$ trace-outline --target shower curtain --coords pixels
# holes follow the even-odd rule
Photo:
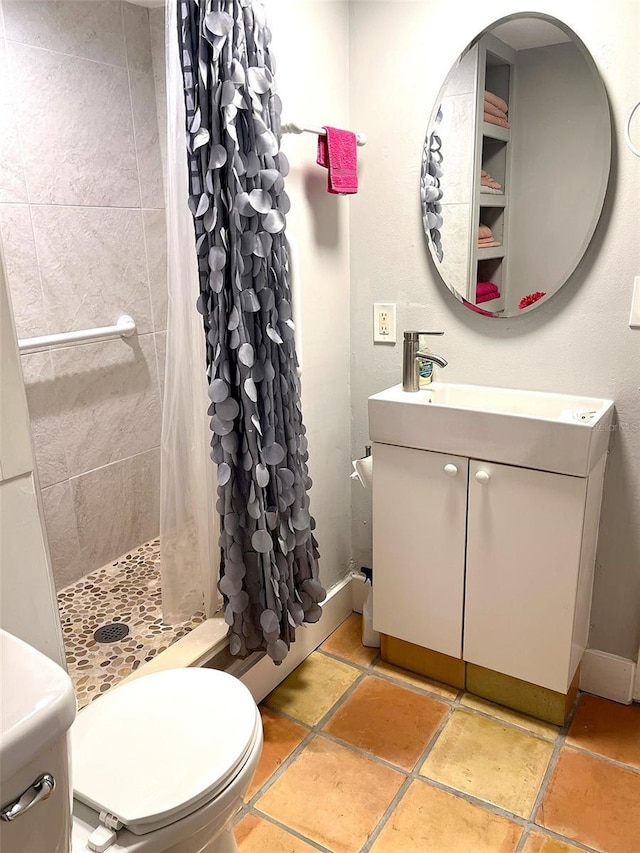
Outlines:
[[[212,460],[217,466],[221,560],[219,589],[223,593],[232,654],[242,656],[263,648],[276,663],[283,660],[295,635],[295,626],[319,620],[325,593],[318,579],[318,554],[309,507],[308,447],[301,412],[288,267],[289,263],[284,233],[289,201],[283,186],[289,165],[279,148],[281,104],[274,92],[273,62],[269,52],[270,35],[261,3],[249,0],[179,0],[177,25],[183,68],[190,209],[193,216],[200,296],[197,305],[202,321],[206,352]]]
[[[199,291],[198,265],[193,250],[193,223],[185,201],[188,196],[188,176],[184,150],[185,117],[180,49],[176,34],[177,0],[168,0],[166,12],[167,161],[166,182],[168,309],[168,326],[161,448],[160,565],[162,581],[163,619],[170,624],[185,620],[203,609],[208,618],[221,609],[222,598],[217,588],[220,567],[219,524],[215,513],[216,473],[208,454],[207,382],[204,370],[205,352],[201,320],[193,307]]]

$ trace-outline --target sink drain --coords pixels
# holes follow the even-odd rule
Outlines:
[[[118,622],[114,622],[101,627],[94,632],[94,639],[99,643],[112,643],[121,640],[127,636],[130,632],[129,626],[123,623]]]

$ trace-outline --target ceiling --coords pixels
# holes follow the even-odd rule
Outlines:
[[[491,33],[515,50],[522,50],[562,43],[570,42],[571,38],[562,30],[553,24],[540,18],[532,17],[520,17],[492,28]]]

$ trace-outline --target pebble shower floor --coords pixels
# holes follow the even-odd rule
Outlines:
[[[68,670],[75,689],[79,708],[83,707],[185,635],[204,620],[204,612],[196,613],[189,621],[171,625],[163,624],[161,603],[160,540],[155,539],[129,552],[114,562],[84,576],[58,593],[58,603],[63,633]],[[112,623],[125,624],[129,629],[128,635],[115,642],[97,642],[93,635],[97,630]]]

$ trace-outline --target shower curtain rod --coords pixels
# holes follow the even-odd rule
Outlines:
[[[326,131],[324,128],[310,127],[304,127],[295,123],[285,123],[287,124],[282,124],[281,129],[283,133],[287,133],[300,134],[305,132],[317,135],[326,136]],[[366,145],[367,139],[365,134],[359,133],[355,133],[357,145],[361,147]]]
[[[60,347],[84,343],[88,341],[103,340],[118,337],[131,337],[136,331],[136,322],[128,315],[122,315],[118,320],[116,325],[49,335],[18,340],[18,345],[20,353],[34,352],[51,347]]]

